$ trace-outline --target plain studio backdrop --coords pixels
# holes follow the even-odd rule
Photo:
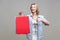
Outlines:
[[[44,29],[43,36],[43,40],[60,40],[60,0],[0,0],[0,40],[27,40],[26,35],[18,35],[14,32],[16,32],[15,29],[16,31],[15,27],[16,29],[15,24],[15,18],[18,14],[19,11],[23,11],[23,14],[26,15],[30,14],[31,13],[30,10],[30,4],[32,3],[36,3],[38,6],[40,10],[40,14],[44,15],[47,20],[50,21],[50,26],[43,26],[43,31]]]

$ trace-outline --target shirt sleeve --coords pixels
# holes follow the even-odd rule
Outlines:
[[[44,16],[42,15],[40,15],[40,18],[44,18]]]

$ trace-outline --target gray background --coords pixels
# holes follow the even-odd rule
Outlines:
[[[15,32],[15,16],[17,16],[19,11],[24,11],[22,12],[26,15],[30,13],[30,9],[29,8],[31,3],[35,3],[39,5],[38,6],[40,10],[40,14],[44,15],[47,20],[50,21],[50,26],[44,26],[43,28],[44,30],[43,37],[44,35],[43,40],[60,40],[60,17],[59,19],[60,15],[60,0],[0,0],[0,40],[27,40],[26,35],[17,35]]]

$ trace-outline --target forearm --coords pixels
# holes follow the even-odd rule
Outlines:
[[[42,19],[42,21],[45,25],[49,25],[50,24],[46,19]]]

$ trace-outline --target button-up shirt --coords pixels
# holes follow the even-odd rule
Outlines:
[[[38,21],[37,33],[37,38],[38,40],[42,40],[43,28],[43,22],[41,20],[39,23]],[[33,33],[32,35],[33,31],[33,22],[31,22],[35,19],[32,18],[32,14],[26,16],[29,16],[30,28],[30,32],[31,33],[27,34],[28,39],[31,40],[32,40],[32,37]],[[44,18],[44,16],[42,15],[38,15],[38,18]]]

